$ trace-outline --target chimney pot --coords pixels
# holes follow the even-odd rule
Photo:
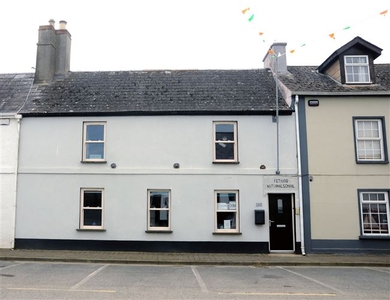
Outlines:
[[[53,26],[54,28],[55,24],[55,20],[54,19],[50,19],[49,21],[49,25]]]
[[[63,20],[62,20],[58,23],[60,23],[60,29],[66,29],[67,22]]]

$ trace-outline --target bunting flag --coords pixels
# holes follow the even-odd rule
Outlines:
[[[281,54],[280,53],[276,56],[273,50],[269,48],[269,52],[272,56],[277,57],[284,55],[287,53]],[[264,36],[266,32],[262,31],[257,31],[259,36],[261,36],[263,42],[268,42],[264,39],[263,38],[263,34]],[[255,18],[255,13],[253,13],[246,19],[250,22],[252,22]],[[241,12],[245,15],[251,10],[250,7],[249,7],[242,9]],[[388,9],[387,9],[380,12],[378,14],[385,17],[388,13]],[[336,32],[333,32],[327,35],[334,40],[336,39]],[[348,25],[343,28],[342,31],[346,31],[351,29],[353,27],[352,25]],[[356,24],[358,24],[363,22],[374,17],[378,15],[375,15],[371,17],[361,21]],[[295,53],[297,49],[292,49],[288,52],[292,54]],[[306,43],[302,43],[304,44],[301,44],[300,48],[306,46]]]

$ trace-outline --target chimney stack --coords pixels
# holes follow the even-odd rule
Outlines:
[[[70,69],[70,60],[71,36],[66,27],[66,21],[60,21],[60,29],[57,30],[54,28],[55,22],[52,18],[49,22],[49,25],[44,25],[39,27],[39,33],[37,47],[37,56],[34,83],[48,83],[55,79],[65,78]]]
[[[287,73],[286,49],[286,47],[287,43],[273,43],[265,56],[263,60],[264,66],[264,68],[270,68],[274,74],[276,72],[280,74],[283,73]]]

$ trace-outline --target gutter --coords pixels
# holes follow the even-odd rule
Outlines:
[[[296,125],[296,129],[297,139],[296,137],[297,145],[297,157],[298,171],[298,192],[300,211],[299,215],[300,219],[300,230],[301,248],[301,252],[304,257],[306,254],[305,250],[304,231],[303,207],[302,188],[302,181],[301,160],[300,138],[299,129],[299,114],[298,107],[299,97],[296,93],[295,98],[295,111]]]
[[[328,97],[337,96],[390,96],[390,92],[388,91],[365,91],[357,92],[359,91],[353,92],[330,92],[310,91],[292,91],[291,90],[292,94],[306,96],[330,96]]]

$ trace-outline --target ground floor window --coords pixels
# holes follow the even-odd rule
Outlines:
[[[389,210],[389,191],[360,191],[359,194],[360,210],[361,214],[362,234],[365,235],[389,235],[389,219],[390,215]]]
[[[170,190],[148,190],[148,230],[170,230]]]
[[[80,229],[103,229],[103,189],[81,188],[81,203],[80,208],[81,206],[80,217]]]
[[[215,192],[215,232],[223,232],[227,233],[232,232],[239,232],[239,215],[238,210],[239,206],[238,203],[239,199],[238,195],[238,191],[232,190],[219,190]]]

